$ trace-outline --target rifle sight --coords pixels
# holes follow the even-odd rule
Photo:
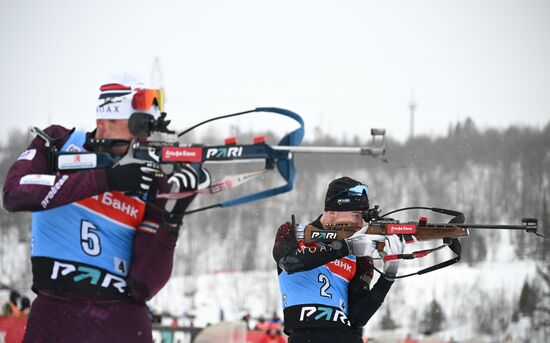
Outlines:
[[[169,125],[171,121],[166,119],[166,113],[162,112],[160,116],[156,120],[152,114],[141,112],[134,112],[130,117],[128,122],[128,126],[129,130],[134,137],[149,137],[156,132],[173,134],[175,132],[168,129],[168,125]]]

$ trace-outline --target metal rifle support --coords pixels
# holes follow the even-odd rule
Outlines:
[[[369,155],[374,157],[386,154],[385,153],[385,129],[378,129],[375,128],[371,129],[372,141],[371,146],[367,147],[339,147],[305,146],[272,146],[273,150],[283,150],[295,153],[326,153],[349,154]],[[380,141],[378,144],[376,138],[381,137]]]
[[[524,225],[502,225],[494,224],[496,225],[490,224],[468,224],[458,225],[456,226],[471,229],[485,229],[489,230],[493,229],[504,230],[519,230],[524,231],[528,233],[532,233],[539,237],[548,238],[538,232],[538,218],[524,217],[521,221]]]
[[[536,235],[543,238],[548,238],[543,235],[538,233],[537,231],[538,227],[538,218],[527,217],[523,217],[525,218],[522,218],[522,223],[524,223],[526,232],[534,233]]]
[[[57,138],[53,138],[37,127],[30,128],[30,133],[33,138],[38,137],[44,140],[45,146],[48,150],[48,166],[49,170],[55,171],[57,166],[56,166],[58,150],[55,144],[55,142],[63,139],[71,135],[75,130],[75,128],[71,129],[65,136]]]

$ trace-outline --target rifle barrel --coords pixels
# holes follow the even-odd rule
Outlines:
[[[284,150],[296,153],[327,153],[350,154],[355,154],[377,156],[382,155],[386,152],[384,147],[333,147],[311,146],[272,146],[273,150]]]
[[[526,230],[530,228],[529,226],[523,225],[505,225],[483,224],[453,224],[455,225],[462,228],[475,229],[495,229],[516,230]]]

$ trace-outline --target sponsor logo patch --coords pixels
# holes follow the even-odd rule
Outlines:
[[[162,147],[162,161],[189,162],[201,162],[202,158],[202,148],[190,147],[192,148],[186,147]]]
[[[330,262],[324,265],[328,268],[336,275],[348,281],[349,282],[354,276],[356,271],[356,267],[355,262],[345,258],[336,260]]]
[[[71,277],[71,280],[76,283],[83,282],[92,285],[98,285],[104,288],[115,288],[120,294],[124,294],[126,290],[126,283],[125,279],[119,276],[103,272],[98,269],[90,267],[74,265],[70,263],[63,263],[55,260],[50,278],[54,280],[64,277],[68,278]]]
[[[227,159],[233,157],[239,157],[242,155],[243,149],[242,147],[238,147],[220,148],[209,148],[206,153],[206,159]]]
[[[30,175],[26,175],[20,179],[20,184],[23,185],[29,184],[38,185],[53,186],[55,182],[55,175],[39,174],[28,174]]]
[[[145,208],[144,202],[135,198],[125,196],[123,192],[106,192],[101,194],[77,201],[78,204],[83,206],[90,210],[94,211],[122,224],[134,228],[139,227],[143,219]]]
[[[68,180],[69,176],[65,175],[61,178],[53,185],[48,193],[43,200],[42,199],[41,206],[46,209],[49,203],[55,196],[64,183]]]
[[[18,160],[33,160],[36,154],[36,149],[27,149],[29,150],[25,150],[19,157]]]
[[[96,113],[120,113],[119,109],[119,105],[110,104],[110,105],[103,104],[103,105],[97,107],[96,109]]]
[[[333,239],[333,240],[337,238],[337,233],[335,232],[327,232],[313,231],[311,237],[313,239],[326,239],[328,240]]]
[[[343,311],[329,307],[321,306],[305,306],[302,307],[299,320],[304,321],[308,320],[311,321],[321,321],[340,322],[347,326],[352,326],[349,320]]]
[[[387,234],[416,234],[416,225],[414,224],[387,224],[386,228]]]
[[[59,155],[58,160],[58,169],[61,170],[86,169],[96,168],[97,164],[97,155],[92,153],[88,153],[86,154],[75,154]]]

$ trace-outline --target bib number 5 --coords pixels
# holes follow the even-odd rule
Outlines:
[[[94,224],[83,219],[81,222],[80,234],[81,238],[81,247],[85,253],[91,256],[98,256],[101,252],[100,238],[97,233],[98,229]]]

